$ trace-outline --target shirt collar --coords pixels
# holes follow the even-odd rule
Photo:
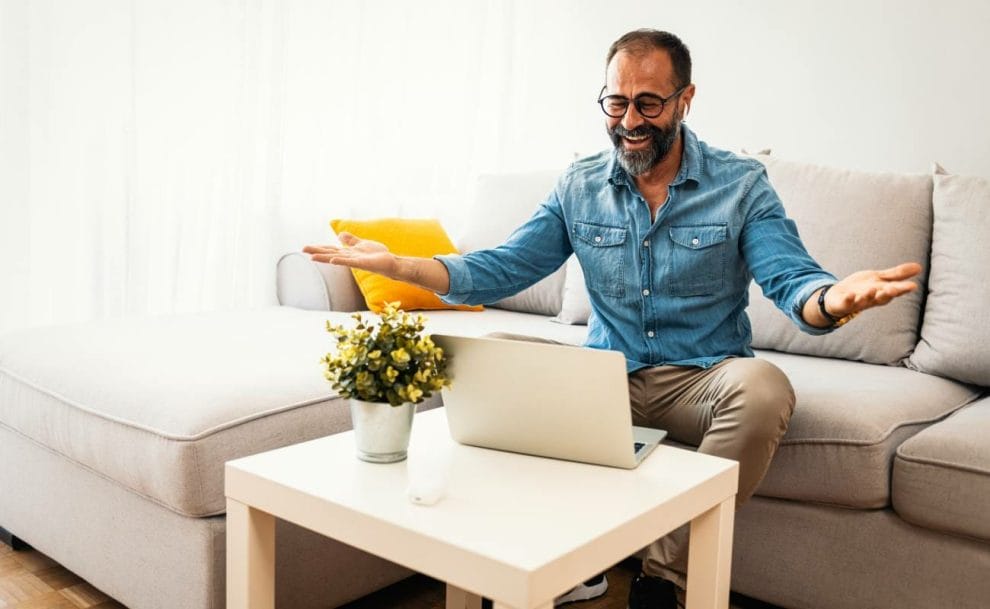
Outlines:
[[[692,130],[686,125],[681,123],[681,135],[683,139],[683,149],[681,166],[677,175],[670,185],[677,185],[689,180],[700,184],[703,161],[703,157],[698,139]],[[631,178],[618,161],[617,151],[613,150],[609,181],[614,186],[630,186],[632,182]]]

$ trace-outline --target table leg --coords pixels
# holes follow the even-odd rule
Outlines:
[[[480,596],[459,588],[448,583],[446,586],[446,609],[480,609],[482,600]]]
[[[274,542],[275,520],[273,516],[229,498],[226,503],[226,609],[274,609],[275,603],[274,585],[275,565],[275,546]]]
[[[686,609],[728,609],[735,500],[734,495],[691,521],[688,565]]]

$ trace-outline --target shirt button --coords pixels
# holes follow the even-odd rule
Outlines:
[[[602,241],[602,237],[600,236],[595,236],[594,241],[596,242],[600,242]]]
[[[653,338],[655,334],[654,331],[651,330],[647,332],[647,336],[651,338]]]
[[[646,247],[650,247],[650,243],[648,240],[644,240],[643,242],[643,246]]]
[[[694,245],[698,245],[700,242],[698,238],[693,238],[691,242],[693,246]]]
[[[650,294],[650,290],[648,289],[644,289],[643,288],[642,293],[644,296],[648,296]]]

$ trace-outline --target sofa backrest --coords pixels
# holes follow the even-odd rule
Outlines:
[[[751,285],[749,313],[753,331],[753,347],[758,348],[892,365],[899,364],[911,354],[917,342],[926,282],[932,220],[932,176],[859,172],[779,160],[766,156],[756,156],[767,168],[770,180],[780,197],[787,213],[796,223],[803,242],[812,256],[828,271],[840,278],[862,269],[881,269],[911,261],[920,263],[924,269],[918,281],[921,289],[897,299],[886,306],[865,312],[852,323],[824,337],[815,337],[803,333],[765,298],[756,284]]]
[[[456,245],[461,253],[496,247],[505,241],[513,231],[529,219],[553,189],[562,172],[544,171],[515,174],[483,175],[479,177],[475,196],[470,208],[461,234],[456,239]],[[563,264],[559,269],[539,282],[514,296],[492,304],[496,308],[553,316],[560,311],[566,268]]]

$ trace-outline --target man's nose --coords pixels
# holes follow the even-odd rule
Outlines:
[[[621,123],[626,130],[632,130],[644,123],[646,121],[639,112],[634,103],[630,103],[625,114],[622,118]]]

